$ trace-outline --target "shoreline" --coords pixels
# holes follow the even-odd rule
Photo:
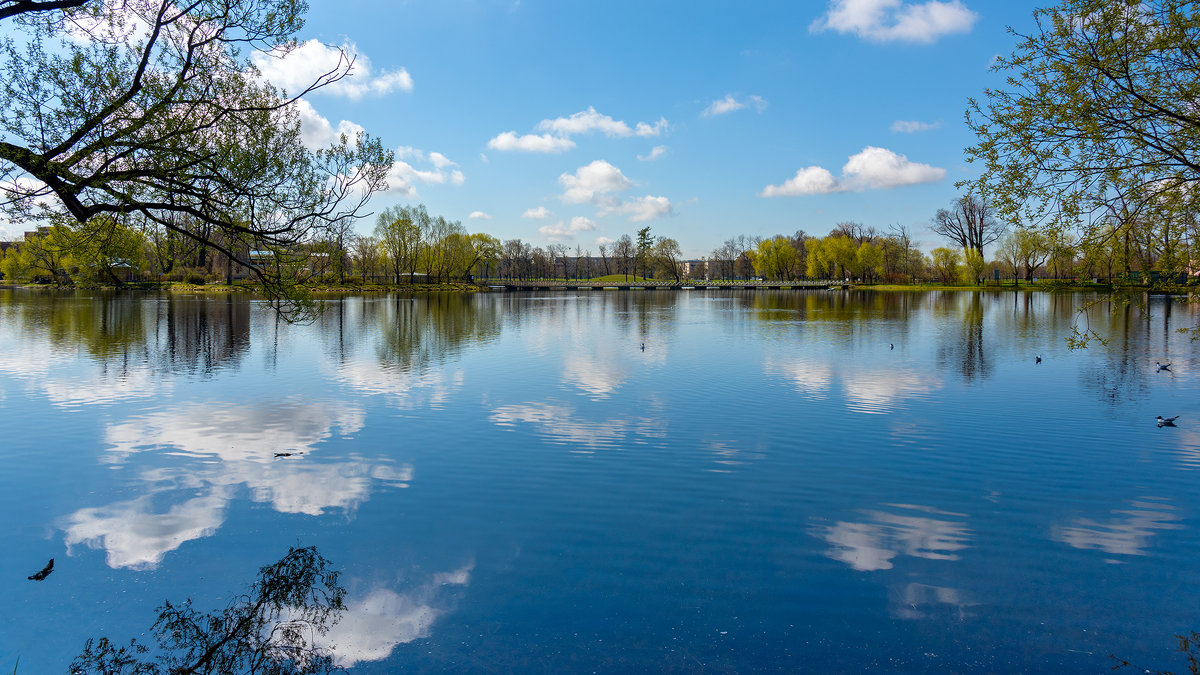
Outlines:
[[[1016,292],[1072,292],[1133,293],[1157,295],[1191,295],[1200,293],[1200,285],[1149,286],[1098,284],[1069,284],[1050,281],[1019,284],[949,285],[930,283],[906,284],[874,284],[852,283],[841,287],[846,290],[890,292],[953,291]],[[63,291],[95,290],[112,291],[143,291],[197,294],[240,294],[261,295],[257,286],[243,284],[190,284],[183,282],[130,282],[122,285],[98,284],[62,286],[49,284],[4,283],[0,280],[0,290]],[[300,287],[313,295],[409,293],[437,293],[456,292],[469,293],[494,292],[485,285],[458,281],[458,283],[395,285],[345,285],[327,284]]]

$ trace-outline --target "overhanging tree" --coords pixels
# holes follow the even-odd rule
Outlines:
[[[9,29],[0,46],[0,188],[7,217],[17,220],[69,220],[82,224],[99,215],[148,223],[179,233],[248,267],[282,308],[296,310],[293,272],[298,245],[321,237],[333,222],[359,216],[370,194],[386,187],[385,176],[392,157],[377,140],[362,134],[314,151],[302,143],[297,98],[349,75],[352,59],[346,57],[300,92],[282,92],[263,80],[251,61],[254,52],[280,59],[292,49],[307,6],[302,0],[0,0],[0,18]],[[250,250],[276,254],[250,258]]]
[[[1162,209],[1195,211],[1200,201],[1200,69],[1200,4],[1176,0],[1064,0],[1056,6],[1034,11],[1035,27],[1028,35],[1010,30],[1020,41],[1011,56],[998,58],[992,70],[1007,76],[1004,88],[986,89],[984,101],[971,100],[965,118],[978,137],[978,143],[967,149],[968,159],[983,165],[979,179],[965,183],[989,201],[1004,221],[1062,230],[1089,223],[1093,214],[1102,212],[1116,200]]]

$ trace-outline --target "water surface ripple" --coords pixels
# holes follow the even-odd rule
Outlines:
[[[1182,669],[1173,636],[1200,627],[1200,430],[1200,359],[1183,329],[1200,321],[1196,307],[1156,296],[1142,308],[1094,309],[1089,320],[1110,341],[1072,352],[1064,344],[1086,295],[967,292],[580,292],[332,298],[312,325],[287,325],[259,303],[235,297],[0,291],[1,512],[10,528],[0,566],[0,672],[62,672],[89,637],[141,637],[165,598],[217,609],[292,545],[315,545],[344,572],[348,612],[325,640],[351,672],[481,672],[1106,671],[1115,655],[1147,669]],[[53,556],[56,571],[41,583],[25,579]],[[1159,415],[1180,416],[1178,427],[1158,428]]]

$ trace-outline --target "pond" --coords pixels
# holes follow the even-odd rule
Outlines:
[[[1108,342],[1071,352],[1064,341],[1089,295],[998,292],[708,291],[599,291],[333,298],[314,324],[289,326],[260,303],[237,297],[36,292],[0,290],[0,514],[7,529],[0,565],[0,673],[63,673],[89,637],[145,640],[164,599],[219,610],[292,546],[314,546],[342,572],[347,610],[325,638],[337,661],[355,673],[438,672],[1105,671],[1124,658],[1143,668],[1187,669],[1174,636],[1200,627],[1200,350],[1181,329],[1200,323],[1198,307],[1159,296],[1113,310],[1102,302],[1086,316]],[[41,581],[27,580],[52,558],[54,571]],[[1155,416],[1180,416],[1176,427],[1158,427]]]

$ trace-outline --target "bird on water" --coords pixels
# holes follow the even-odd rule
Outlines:
[[[1039,355],[1038,354],[1035,358],[1035,362],[1036,364],[1040,364],[1042,361],[1042,357]]]
[[[1157,425],[1160,427],[1167,426],[1175,426],[1174,422],[1178,419],[1178,415],[1173,417],[1165,418],[1160,415],[1156,418]]]
[[[1169,363],[1164,364],[1156,361],[1156,372],[1169,371],[1171,364]]]

